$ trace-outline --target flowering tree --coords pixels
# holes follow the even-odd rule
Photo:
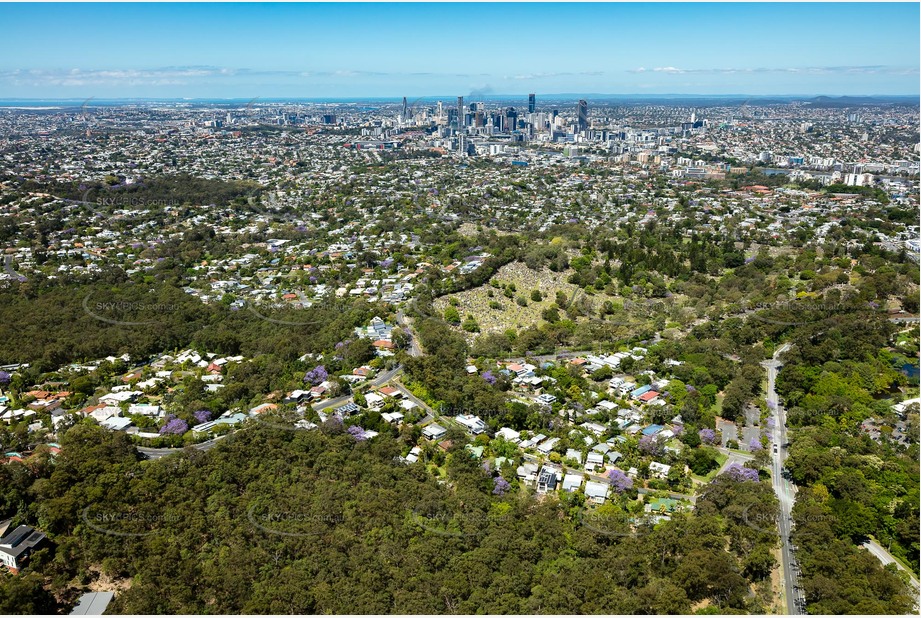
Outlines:
[[[162,435],[180,435],[188,431],[188,426],[187,422],[172,415],[167,417],[167,422],[160,428],[159,433]]]
[[[741,482],[746,481],[752,481],[756,482],[760,480],[759,475],[757,470],[750,468],[743,467],[737,463],[733,463],[728,466],[723,474],[732,480]]]
[[[210,421],[212,416],[211,412],[205,409],[196,411],[193,415],[198,423],[204,423]]]
[[[481,467],[486,473],[491,473],[491,467],[489,461],[484,461]]]
[[[11,374],[5,371],[0,371],[0,384],[5,385],[10,383],[11,379]]]
[[[501,496],[508,492],[511,487],[510,483],[503,478],[504,477],[499,476],[494,479],[494,487],[493,494]]]
[[[328,373],[323,365],[319,365],[305,374],[304,381],[311,384],[316,385],[320,384],[328,378]]]
[[[617,492],[621,493],[633,487],[633,480],[620,470],[616,469],[612,469],[607,475],[612,488]]]
[[[638,447],[641,452],[650,455],[661,455],[664,451],[663,444],[654,436],[643,436],[639,441]]]
[[[347,432],[357,441],[362,441],[367,439],[365,432],[360,426],[353,425],[347,428]]]
[[[494,374],[490,370],[486,370],[482,375],[483,380],[487,382],[488,384],[493,385],[496,383],[497,379]]]
[[[756,452],[762,450],[762,445],[759,438],[753,437],[749,443],[749,451]]]
[[[698,434],[702,442],[709,445],[715,444],[719,442],[719,437],[716,431],[712,429],[706,428],[700,430]]]

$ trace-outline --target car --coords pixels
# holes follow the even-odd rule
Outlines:
[[[773,453],[776,454],[778,453],[778,446],[775,444],[773,447]]]

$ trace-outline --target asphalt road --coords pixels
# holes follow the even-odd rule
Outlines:
[[[785,412],[780,403],[775,388],[777,373],[782,364],[778,357],[790,348],[789,344],[785,344],[776,350],[771,360],[762,362],[768,373],[768,384],[766,398],[768,405],[774,412],[774,424],[772,438],[772,444],[777,446],[776,452],[772,452],[772,484],[780,504],[778,526],[781,542],[781,564],[785,602],[788,614],[801,615],[805,613],[805,599],[799,586],[798,567],[796,563],[790,538],[792,523],[791,513],[795,498],[796,487],[783,476],[784,463],[787,457],[787,437],[785,423]]]
[[[887,565],[891,563],[896,564],[897,568],[908,573],[911,583],[914,588],[916,593],[921,589],[921,584],[916,576],[911,572],[907,570],[883,547],[876,541],[871,539],[861,545],[865,549],[878,558],[883,565]]]
[[[161,448],[137,447],[137,451],[145,456],[149,459],[158,459],[182,451],[182,448]],[[193,445],[193,448],[202,451],[206,451],[212,448],[221,440],[227,436],[223,435],[207,441]]]

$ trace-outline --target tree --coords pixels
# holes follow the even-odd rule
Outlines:
[[[633,480],[620,470],[614,468],[607,475],[611,486],[617,493],[621,493],[633,487]]]
[[[452,306],[448,306],[444,312],[444,318],[448,323],[455,324],[460,324],[461,320],[460,314],[456,308]]]

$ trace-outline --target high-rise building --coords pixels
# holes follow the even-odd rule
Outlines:
[[[462,154],[466,152],[464,134],[465,129],[464,127],[465,123],[464,106],[463,96],[459,96],[457,99],[457,124],[458,146],[458,152]]]
[[[583,99],[578,101],[578,132],[587,131],[589,126],[588,117],[588,105],[587,101]]]
[[[507,131],[514,131],[517,127],[517,121],[518,113],[514,107],[509,107],[506,111],[506,115]]]
[[[528,95],[528,113],[534,114],[536,107],[536,95],[532,93]]]
[[[407,99],[404,95],[402,102],[402,106],[401,121],[406,122],[408,118],[408,110]]]

